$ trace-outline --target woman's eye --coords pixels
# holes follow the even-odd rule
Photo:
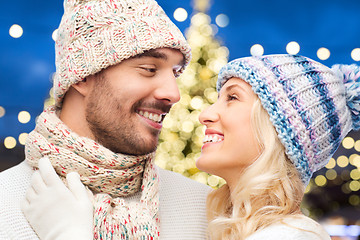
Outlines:
[[[238,99],[236,95],[228,95],[227,99],[228,101],[237,100]]]

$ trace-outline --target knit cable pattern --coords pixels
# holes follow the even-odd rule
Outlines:
[[[257,94],[263,106],[267,111],[289,158],[294,164],[300,174],[302,181],[307,185],[313,173],[325,165],[339,146],[342,140],[352,128],[353,122],[349,102],[349,98],[345,98],[347,89],[344,85],[344,80],[327,67],[313,60],[302,56],[285,54],[283,55],[272,55],[257,57],[249,57],[237,59],[227,64],[220,70],[217,88],[218,92],[228,79],[235,77],[241,78],[252,86],[253,91]]]
[[[185,66],[189,63],[191,56],[191,49],[181,32],[168,17],[160,6],[153,0],[64,0],[64,13],[58,30],[58,34],[56,42],[56,72],[54,80],[54,95],[57,107],[61,106],[63,96],[71,85],[83,80],[87,76],[94,74],[110,66],[121,62],[121,61],[142,53],[148,50],[167,47],[180,50],[183,54],[185,58]]]
[[[158,239],[160,222],[158,214],[159,210],[158,183],[158,174],[153,162],[154,158],[154,153],[142,156],[130,156],[114,153],[90,139],[79,136],[68,128],[58,117],[53,106],[47,109],[39,116],[35,130],[29,134],[25,147],[26,159],[30,166],[36,168],[40,157],[47,156],[58,174],[63,180],[68,173],[75,171],[79,173],[81,180],[94,194],[94,239]],[[139,191],[142,191],[140,202],[126,202],[123,197],[129,196]]]

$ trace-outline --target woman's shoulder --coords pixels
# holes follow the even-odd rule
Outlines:
[[[270,240],[274,239],[295,240],[330,240],[330,236],[320,224],[310,218],[303,215],[298,214],[298,215],[289,216],[284,218],[277,222],[256,232],[247,238],[246,240],[255,240],[266,239]]]

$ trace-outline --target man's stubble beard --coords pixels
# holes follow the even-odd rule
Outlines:
[[[140,132],[136,132],[136,125],[132,120],[131,116],[136,115],[135,110],[137,106],[141,105],[141,101],[139,102],[131,108],[130,112],[126,112],[123,108],[119,100],[114,95],[107,79],[101,74],[96,80],[96,85],[92,90],[89,96],[88,102],[86,106],[86,119],[90,129],[96,141],[102,145],[115,153],[120,153],[130,155],[144,155],[155,151],[157,147],[159,131],[154,129],[150,129],[152,137],[157,140],[149,141],[148,144]]]

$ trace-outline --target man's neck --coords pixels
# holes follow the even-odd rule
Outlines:
[[[59,118],[73,131],[79,135],[85,137],[95,140],[93,135],[86,120],[86,115],[84,97],[78,91],[71,87],[70,87],[64,99],[60,113]]]

